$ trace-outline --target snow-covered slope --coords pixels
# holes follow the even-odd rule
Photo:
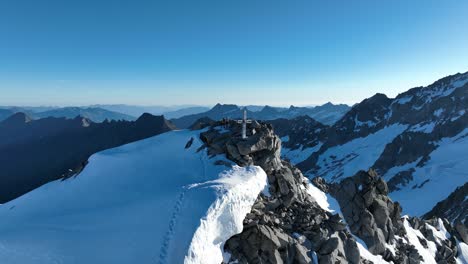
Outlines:
[[[22,264],[37,263],[193,263],[221,263],[223,244],[228,238],[242,231],[242,221],[259,194],[266,186],[266,175],[260,167],[245,167],[214,165],[216,158],[209,159],[205,151],[197,151],[201,144],[198,139],[198,132],[188,131],[174,131],[93,155],[84,171],[76,177],[61,181],[54,181],[0,207],[0,263]],[[192,137],[195,142],[186,150],[186,144]]]
[[[434,143],[438,146],[430,155],[430,159],[422,166],[414,166],[412,175],[413,179],[410,185],[401,186],[399,190],[394,191],[390,195],[393,199],[402,203],[404,212],[414,215],[421,216],[430,210],[438,202],[446,198],[454,190],[468,181],[468,128],[453,138],[446,138]],[[390,174],[386,179],[392,179]]]

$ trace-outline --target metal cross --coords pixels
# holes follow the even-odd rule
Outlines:
[[[236,120],[236,122],[242,124],[242,139],[247,139],[246,131],[247,129],[247,124],[250,123],[248,124],[252,123],[252,120],[248,120],[247,117],[247,111],[244,107],[243,115],[243,119],[241,120]]]

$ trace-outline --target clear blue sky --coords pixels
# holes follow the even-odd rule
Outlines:
[[[82,105],[98,103],[120,103],[150,105],[199,104],[210,105],[217,102],[247,104],[300,105],[320,104],[328,101],[350,103],[357,102],[378,92],[393,96],[414,86],[426,85],[441,77],[458,72],[468,71],[468,1],[450,0],[446,1],[420,0],[367,1],[221,0],[122,1],[118,0],[1,0],[0,5],[0,105]]]

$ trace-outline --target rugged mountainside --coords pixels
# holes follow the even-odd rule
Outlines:
[[[275,128],[282,133],[283,137],[302,149],[300,159],[297,152],[284,151],[285,158],[290,158],[310,179],[319,176],[329,181],[337,182],[355,174],[360,170],[375,169],[389,184],[390,197],[402,203],[405,213],[421,216],[463,184],[468,181],[468,168],[466,164],[468,157],[468,83],[468,72],[446,77],[426,87],[414,88],[391,99],[382,94],[377,94],[356,105],[331,127],[315,131],[320,127],[306,126],[306,121],[300,121],[296,126],[275,124]],[[287,131],[289,127],[301,127],[308,128],[304,132],[307,136],[296,135],[295,130]],[[315,140],[310,145],[310,138]]]
[[[288,108],[284,108],[265,106],[260,111],[253,111],[248,109],[258,110],[258,107],[252,107],[254,106],[247,107],[248,117],[258,120],[290,119],[302,116],[309,116],[324,124],[332,124],[340,118],[349,110],[349,106],[345,105],[335,105],[328,103],[321,106],[311,107],[298,107],[292,106]],[[202,113],[184,116],[185,117],[177,118],[172,120],[177,127],[184,128],[188,128],[200,118],[209,118],[217,121],[224,118],[237,119],[241,118],[243,115],[243,108],[236,105],[228,104],[225,105],[217,104],[210,110]]]
[[[231,160],[242,166],[253,165],[260,166],[268,175],[269,192],[260,194],[249,213],[244,220],[244,230],[226,241],[225,249],[231,256],[229,262],[238,263],[365,263],[373,262],[382,263],[389,261],[395,263],[452,263],[465,257],[457,251],[460,245],[465,248],[466,244],[457,242],[463,241],[467,229],[462,225],[457,229],[448,222],[437,220],[424,221],[417,218],[408,219],[401,216],[401,207],[388,197],[388,188],[384,180],[373,171],[366,172],[362,171],[355,176],[337,184],[328,184],[321,178],[315,178],[315,184],[325,191],[336,197],[346,222],[337,214],[332,213],[328,207],[326,195],[308,182],[299,170],[289,163],[280,159],[281,141],[274,133],[270,125],[254,122],[249,127],[249,138],[245,140],[240,139],[240,127],[234,122],[220,129],[214,124],[205,132],[201,133],[201,138],[208,148],[208,152],[212,157],[223,153]],[[450,229],[450,235],[444,229]]]
[[[135,121],[115,121],[99,123],[94,123],[85,118],[79,117],[71,119],[49,117],[37,120],[33,120],[23,113],[17,113],[0,123],[0,203],[4,203],[21,195],[50,181],[70,176],[83,168],[89,156],[97,152],[139,140],[172,130],[174,126],[162,117],[145,114]]]

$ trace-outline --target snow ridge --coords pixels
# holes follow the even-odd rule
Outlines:
[[[223,253],[224,243],[231,237],[242,232],[243,228],[243,220],[250,211],[258,195],[267,185],[267,175],[260,167],[256,166],[244,167],[234,166],[231,170],[224,172],[219,179],[208,183],[218,185],[218,197],[208,210],[206,216],[201,219],[200,224],[194,235],[187,254],[184,260],[185,264],[211,263],[215,264],[223,262]],[[200,187],[200,185],[195,186]]]

